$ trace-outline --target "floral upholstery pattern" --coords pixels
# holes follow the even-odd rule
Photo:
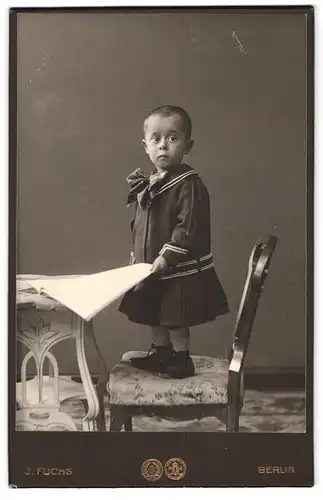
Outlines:
[[[304,390],[294,390],[287,391],[272,391],[246,390],[240,420],[240,433],[306,433],[306,421],[305,417],[306,397]],[[188,420],[171,419],[159,416],[152,416],[138,415],[132,418],[134,432],[181,432],[185,433],[192,432],[225,432],[226,428],[224,423],[215,416],[206,417],[199,420],[195,418]],[[79,432],[83,431],[82,421],[84,417],[84,406],[81,401],[70,399],[62,403],[62,410],[73,418]],[[105,394],[105,409],[106,429],[109,430],[110,422],[110,415],[109,396]]]
[[[110,404],[143,406],[147,405],[174,406],[201,404],[227,404],[227,385],[229,360],[200,356],[192,356],[196,372],[194,376],[183,379],[173,379],[154,374],[132,367],[128,362],[131,357],[145,356],[147,352],[129,351],[123,355],[121,362],[114,366],[110,373],[110,377],[107,387],[110,398]]]

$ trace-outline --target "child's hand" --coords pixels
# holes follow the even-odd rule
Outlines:
[[[156,273],[161,272],[167,269],[167,263],[166,259],[162,256],[161,255],[157,257],[153,263],[152,268],[152,273]]]

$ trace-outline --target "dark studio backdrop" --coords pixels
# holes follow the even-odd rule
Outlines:
[[[69,274],[93,273],[128,264],[130,246],[129,213],[126,207],[127,185],[124,178],[138,166],[149,172],[151,167],[141,144],[143,117],[151,108],[161,104],[173,104],[183,106],[191,114],[195,146],[187,161],[199,171],[210,191],[212,212],[212,242],[216,268],[228,296],[231,313],[213,323],[191,329],[193,354],[224,355],[231,343],[235,318],[244,283],[250,251],[258,236],[273,233],[280,239],[259,305],[247,360],[247,368],[253,371],[303,372],[305,363],[306,138],[306,20],[303,14],[221,14],[206,12],[136,13],[121,12],[65,13],[18,13],[18,273]],[[150,341],[149,330],[131,323],[117,311],[119,301],[99,314],[94,322],[98,344],[110,369],[125,350],[148,348]],[[55,348],[62,373],[77,372],[75,348],[65,343]]]

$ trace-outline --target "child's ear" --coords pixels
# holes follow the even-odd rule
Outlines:
[[[194,144],[194,141],[193,140],[189,140],[187,143],[187,144],[185,148],[185,154],[188,154],[191,150]]]
[[[146,153],[148,154],[147,148],[147,144],[144,138],[142,141],[142,143],[143,145]]]

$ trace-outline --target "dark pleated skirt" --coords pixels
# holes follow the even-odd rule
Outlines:
[[[192,275],[164,280],[159,280],[154,276],[150,277],[139,285],[126,293],[119,307],[119,311],[127,315],[130,321],[151,326],[162,326],[173,329],[198,325],[215,320],[217,316],[225,314],[229,312],[226,295],[214,269],[210,269]]]

